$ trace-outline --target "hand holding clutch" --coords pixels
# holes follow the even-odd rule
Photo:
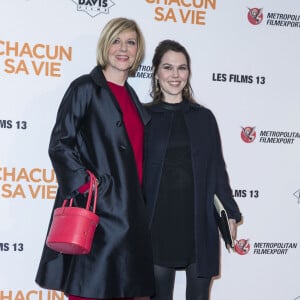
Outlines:
[[[236,227],[235,220],[231,219],[229,221],[227,214],[227,213],[222,203],[219,198],[215,194],[214,196],[214,203],[216,214],[216,221],[223,239],[225,243],[225,245],[227,249],[234,248],[234,241],[236,234]]]
[[[235,219],[229,219],[229,226],[231,234],[233,240],[236,240],[237,232],[237,224]]]

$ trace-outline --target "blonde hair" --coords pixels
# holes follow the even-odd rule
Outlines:
[[[104,70],[108,64],[108,56],[109,48],[114,40],[119,34],[125,31],[132,31],[136,32],[137,36],[137,54],[135,60],[133,64],[129,70],[129,76],[134,76],[134,75],[144,56],[145,48],[145,43],[144,38],[141,31],[139,27],[135,21],[130,19],[119,17],[120,18],[115,18],[111,20],[106,24],[101,33],[98,41],[97,48],[96,57],[97,61],[97,65],[101,65]]]

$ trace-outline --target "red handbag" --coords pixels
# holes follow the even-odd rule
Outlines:
[[[62,207],[57,208],[54,210],[53,219],[46,242],[46,245],[53,250],[66,254],[87,254],[90,252],[96,228],[98,224],[100,217],[95,214],[98,191],[97,181],[93,173],[89,171],[87,171],[90,177],[90,184],[86,206],[85,208],[73,207],[73,198],[64,200]],[[94,196],[93,211],[90,210],[92,198],[93,194]],[[68,201],[70,205],[67,205]]]

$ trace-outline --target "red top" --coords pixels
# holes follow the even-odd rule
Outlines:
[[[134,154],[140,184],[142,184],[143,164],[143,154],[144,132],[144,127],[135,105],[130,96],[125,86],[121,86],[108,81],[108,85],[113,93],[121,109],[123,116],[123,120]],[[91,182],[87,182],[78,189],[79,193],[83,193],[88,190],[90,183]]]
[[[116,98],[121,109],[123,116],[123,120],[131,145],[133,149],[140,184],[142,184],[143,162],[143,154],[144,132],[144,127],[135,105],[130,96],[125,86],[121,86],[110,82],[107,83]]]

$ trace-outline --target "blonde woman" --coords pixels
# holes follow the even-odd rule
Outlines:
[[[96,176],[99,182],[99,192],[96,212],[101,218],[97,227],[91,251],[88,255],[66,255],[55,252],[45,246],[42,255],[36,279],[37,284],[45,288],[63,291],[71,300],[91,298],[96,299],[131,299],[150,296],[154,291],[153,266],[145,206],[141,191],[142,175],[144,125],[151,119],[141,104],[134,90],[127,82],[128,76],[133,75],[144,55],[144,42],[142,34],[135,21],[124,18],[111,19],[103,29],[98,42],[97,53],[97,66],[89,73],[78,78],[71,83],[62,100],[50,140],[49,153],[59,184],[57,195],[53,209],[62,205],[63,199],[74,197],[78,205],[84,203],[85,192],[89,186],[89,180],[86,170],[91,170]]]

